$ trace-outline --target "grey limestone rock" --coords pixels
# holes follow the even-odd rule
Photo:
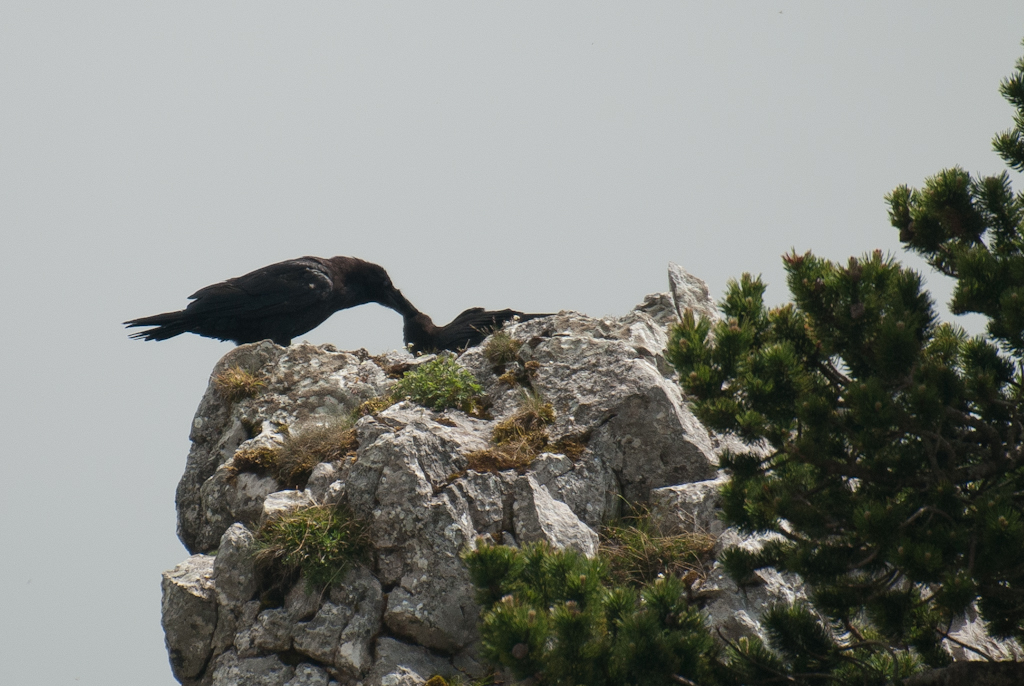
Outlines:
[[[685,532],[710,534],[717,537],[722,533],[725,527],[719,516],[721,510],[719,492],[720,488],[728,479],[722,475],[714,479],[664,487],[651,491],[651,513],[663,534],[668,535]]]
[[[284,664],[275,656],[241,658],[230,648],[216,659],[213,666],[212,686],[283,686],[291,680],[295,673],[295,668]]]
[[[488,448],[489,423],[464,416],[458,421],[450,420],[439,424],[437,414],[404,400],[373,417],[363,417],[357,425],[360,446],[357,459],[350,470],[347,481],[348,502],[356,511],[367,512],[378,506],[381,498],[392,499],[398,492],[427,496],[447,485],[453,475],[464,470],[467,465],[466,453]]]
[[[217,623],[217,611],[216,594],[213,581],[214,558],[203,555],[194,555],[167,572],[163,572],[162,589],[162,619],[173,675],[180,681],[198,676],[206,666],[212,652],[212,642]]]
[[[215,588],[218,606],[217,625],[213,643],[214,651],[219,653],[235,643],[235,636],[239,629],[250,624],[253,618],[244,619],[246,608],[257,591],[256,575],[252,560],[252,546],[254,541],[252,533],[241,524],[233,524],[222,537],[217,556],[213,560],[213,570],[212,581]]]
[[[234,476],[229,468],[231,464],[230,460],[215,471],[199,489],[204,525],[198,532],[195,539],[198,549],[209,550],[215,548],[220,536],[227,527],[236,522],[255,528],[262,516],[265,498],[280,488],[275,479],[246,472]]]
[[[755,582],[741,588],[729,577],[719,563],[715,562],[707,578],[694,584],[694,593],[703,601],[703,608],[713,635],[720,634],[731,641],[741,637],[755,636],[767,642],[767,634],[760,622],[760,616],[771,604],[803,601],[808,598],[807,590],[801,578],[794,574],[783,575],[772,569],[765,569],[755,572]],[[742,537],[732,528],[724,530],[719,538],[718,549],[735,546],[753,550],[759,549],[769,537],[763,536]]]
[[[324,590],[315,587],[309,588],[305,580],[305,576],[301,576],[299,581],[286,595],[284,602],[284,607],[295,621],[305,621],[311,619],[317,612],[324,600]],[[356,572],[350,569],[346,573],[341,582],[343,584],[354,584],[353,576]],[[361,566],[353,569],[360,570]]]
[[[459,673],[450,661],[422,647],[405,643],[388,637],[381,637],[375,645],[376,662],[364,682],[365,686],[404,685],[420,685],[433,676],[438,675],[448,678]]]
[[[365,567],[359,566],[349,571],[341,582],[331,589],[329,600],[324,601],[311,621],[299,623],[294,630],[294,646],[297,651],[334,668],[338,674],[351,678],[361,677],[370,667],[372,660],[371,648],[374,637],[380,632],[383,595],[379,582]]]
[[[956,642],[945,640],[942,645],[955,661],[973,661],[990,660],[1004,662],[1024,662],[1024,652],[1018,642],[1012,639],[999,639],[989,636],[985,630],[987,623],[978,615],[976,607],[972,607],[965,616],[954,622],[949,634]]]
[[[665,328],[678,321],[677,307],[672,293],[656,293],[645,296],[644,301],[636,306],[623,320],[635,314],[642,314],[648,317],[660,327]],[[670,288],[671,284],[671,263],[670,265]]]
[[[589,450],[579,459],[574,461],[562,454],[546,453],[539,455],[526,472],[534,477],[539,484],[543,485],[556,500],[563,502],[589,527],[598,528],[606,521],[618,516],[622,505],[621,488],[616,474],[604,464],[603,459]]]
[[[235,523],[222,536],[217,555],[213,561],[213,577],[219,603],[223,606],[242,605],[251,600],[256,590],[256,579],[251,552],[254,541],[253,534],[244,525]]]
[[[671,293],[677,313],[680,318],[687,309],[693,310],[694,314],[713,320],[719,320],[721,316],[705,282],[691,274],[675,263],[669,263],[669,280]]]
[[[307,491],[283,490],[268,494],[263,501],[262,515],[260,520],[261,524],[273,518],[311,507],[316,503]]]
[[[472,524],[477,534],[497,536],[501,531],[512,528],[513,490],[516,477],[515,472],[477,472],[470,470],[463,476],[454,480],[449,488],[465,501]]]
[[[372,528],[378,553],[379,573],[383,582],[397,584],[389,594],[383,621],[393,632],[428,647],[454,652],[475,640],[478,614],[468,573],[459,556],[460,552],[475,545],[475,533],[465,500],[450,488],[435,497],[411,500],[375,510]]]
[[[258,654],[277,653],[292,649],[292,636],[294,623],[286,609],[274,608],[260,612],[250,633],[252,644]]]
[[[239,446],[247,441],[258,439],[257,443],[279,441],[283,429],[314,417],[344,414],[357,408],[361,403],[386,391],[394,382],[365,351],[341,352],[328,345],[318,347],[303,343],[284,348],[267,341],[237,346],[218,362],[211,375],[211,381],[194,418],[191,433],[192,445],[176,495],[179,537],[190,552],[207,552],[215,547],[225,529],[233,523],[232,510],[225,501],[231,486],[226,474],[202,491],[203,487],[219,468],[230,460]],[[229,402],[220,397],[213,382],[219,373],[236,366],[257,373],[266,384],[255,397]],[[392,363],[409,356],[405,353],[394,353]]]
[[[397,666],[394,671],[384,675],[377,681],[383,686],[419,686],[426,683],[426,679],[414,671],[404,666]]]
[[[515,336],[530,336],[520,355],[540,364],[531,382],[532,389],[553,405],[557,417],[548,432],[553,441],[571,437],[589,437],[590,459],[598,458],[621,487],[621,494],[630,502],[646,502],[650,489],[714,477],[717,462],[710,436],[685,405],[678,384],[664,376],[653,359],[642,356],[630,341],[582,334],[606,329],[605,337],[615,332],[615,322],[601,323],[574,313],[519,324],[511,330]]]
[[[294,675],[283,686],[328,686],[329,682],[329,675],[323,668],[307,663],[302,663],[295,667]]]
[[[539,484],[531,474],[520,478],[516,483],[514,512],[515,532],[517,539],[521,542],[545,541],[557,549],[573,549],[589,557],[596,556],[599,537],[593,530],[581,521],[566,504],[552,498],[546,487]]]
[[[344,470],[342,463],[338,462],[322,463],[315,466],[306,484],[306,490],[310,498],[316,502],[324,502],[327,497],[328,490],[333,483],[340,480],[343,474]]]

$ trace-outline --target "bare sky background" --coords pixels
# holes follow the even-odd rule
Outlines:
[[[352,255],[380,263],[415,304],[441,322],[469,306],[619,315],[667,285],[666,264],[673,260],[707,281],[717,299],[730,278],[747,271],[764,274],[772,303],[787,299],[779,256],[793,247],[840,260],[878,248],[900,253],[896,232],[888,224],[883,196],[899,183],[916,184],[947,165],[992,174],[1004,168],[990,146],[991,135],[1011,124],[1011,111],[996,90],[1024,49],[1024,2],[682,2],[432,3],[109,1],[84,3],[6,0],[0,6],[0,308],[3,439],[0,445],[0,684],[173,685],[160,626],[160,574],[188,556],[175,535],[174,491],[187,455],[189,425],[214,364],[231,345],[188,335],[161,344],[130,341],[119,322],[185,306],[187,295],[207,284],[298,255]],[[374,352],[401,346],[401,319],[392,312],[370,305],[337,314],[305,339]],[[928,275],[944,303],[949,286]]]

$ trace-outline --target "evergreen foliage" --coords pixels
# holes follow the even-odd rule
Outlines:
[[[722,644],[713,638],[697,608],[687,603],[687,581],[672,575],[662,575],[650,582],[618,583],[607,575],[608,565],[604,558],[589,559],[572,551],[556,551],[544,544],[533,544],[521,549],[480,544],[476,551],[463,554],[482,609],[481,656],[493,666],[508,668],[515,679],[530,679],[538,686],[652,686],[672,683],[705,686],[766,686],[783,683],[811,686],[824,681],[872,686],[882,686],[912,673],[917,665],[908,655],[877,650],[877,640],[841,641],[807,606],[775,607],[763,618],[769,633],[770,647],[755,638]]]
[[[665,577],[638,588],[608,584],[606,563],[601,558],[589,559],[571,550],[556,551],[541,542],[521,549],[483,545],[464,555],[483,613],[481,629],[482,656],[493,665],[508,667],[517,679],[534,678],[534,683],[564,686],[645,685],[694,682],[702,684],[717,684],[718,650],[698,611],[687,603],[685,584],[675,577]]]
[[[950,307],[954,313],[976,312],[987,317],[987,334],[971,337],[955,325],[939,323],[920,276],[877,251],[840,265],[808,254],[783,257],[793,303],[774,308],[764,306],[762,281],[747,275],[730,283],[721,307],[726,318],[716,324],[688,313],[671,333],[668,354],[701,420],[714,430],[732,432],[766,450],[727,455],[722,462],[733,478],[723,492],[725,518],[747,532],[774,532],[777,537],[757,554],[733,548],[721,561],[740,583],[765,566],[798,573],[814,587],[814,605],[835,624],[826,632],[805,608],[778,608],[765,618],[777,646],[800,660],[749,648],[764,669],[760,674],[844,672],[836,659],[851,658],[870,674],[893,674],[913,668],[911,658],[888,651],[911,648],[927,665],[943,665],[948,659],[940,644],[953,622],[976,603],[991,635],[1024,639],[1024,456],[1022,452],[1024,376],[1024,195],[1012,191],[1008,173],[976,178],[956,166],[927,179],[921,190],[900,186],[887,196],[891,219],[905,245],[957,282]],[[994,146],[1010,168],[1024,171],[1024,58],[1000,89],[1016,110],[1015,128],[996,136]]]

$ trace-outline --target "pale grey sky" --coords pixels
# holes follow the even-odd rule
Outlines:
[[[7,0],[0,4],[0,321],[5,341],[0,363],[5,431],[0,456],[5,491],[0,507],[0,684],[173,685],[160,629],[160,573],[188,555],[175,537],[174,491],[188,451],[188,429],[213,365],[231,346],[190,335],[159,344],[129,341],[120,321],[185,306],[187,295],[204,285],[280,260],[305,255],[352,255],[381,263],[412,302],[441,322],[469,306],[619,315],[666,284],[666,264],[673,260],[708,281],[716,297],[743,270],[764,274],[774,303],[786,298],[779,255],[793,247],[838,259],[876,249],[900,251],[883,202],[884,193],[955,164],[990,174],[1004,168],[989,146],[992,134],[1011,125],[1011,111],[996,90],[1024,49],[1024,3],[1002,2],[687,2],[429,3],[118,1],[84,3]],[[401,320],[389,310],[368,306],[337,314],[305,339],[378,352],[401,345]]]

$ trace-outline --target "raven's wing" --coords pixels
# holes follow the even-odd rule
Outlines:
[[[330,274],[324,265],[314,259],[300,258],[270,265],[241,276],[202,288],[189,297],[194,301],[187,306],[187,314],[222,317],[263,318],[284,314],[295,313],[309,307],[321,304],[332,295],[334,285]]]

